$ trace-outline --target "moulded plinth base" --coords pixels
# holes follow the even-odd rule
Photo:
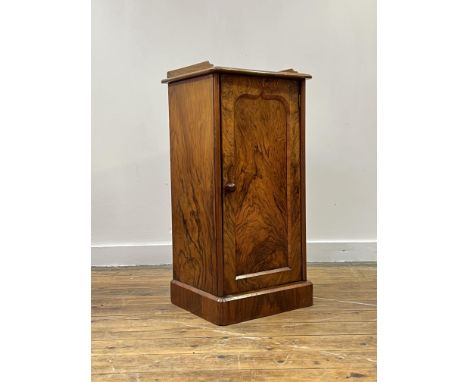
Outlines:
[[[313,305],[313,286],[311,282],[307,281],[302,281],[264,289],[222,297],[218,297],[176,280],[171,280],[171,302],[176,305],[197,315],[217,325],[227,325],[262,317]]]

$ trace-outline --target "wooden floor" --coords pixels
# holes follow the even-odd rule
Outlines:
[[[308,277],[314,284],[314,306],[230,326],[218,327],[171,304],[169,294],[169,283],[172,273],[171,267],[94,268],[92,274],[92,381],[140,381],[336,381],[376,381],[376,265],[315,265],[308,266]]]

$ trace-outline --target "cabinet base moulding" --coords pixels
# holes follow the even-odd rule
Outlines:
[[[271,315],[300,308],[308,307],[313,304],[313,286],[311,282],[307,281],[302,281],[259,290],[255,291],[219,297],[213,295],[176,280],[171,280],[171,302],[176,305],[199,316],[217,325],[228,325]]]

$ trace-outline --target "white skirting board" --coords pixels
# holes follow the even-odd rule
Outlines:
[[[103,245],[96,245],[91,247],[91,260],[92,266],[122,266],[145,265],[159,265],[172,263],[172,247],[171,243],[153,243],[155,244]],[[376,241],[337,242],[311,241],[307,241],[307,262],[373,262],[377,261],[377,245]]]

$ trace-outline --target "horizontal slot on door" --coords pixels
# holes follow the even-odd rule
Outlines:
[[[279,268],[271,270],[264,271],[253,273],[240,275],[236,276],[236,280],[238,280],[256,277],[272,274],[276,273],[283,272],[291,271],[291,268],[287,267],[281,267],[283,268]]]

